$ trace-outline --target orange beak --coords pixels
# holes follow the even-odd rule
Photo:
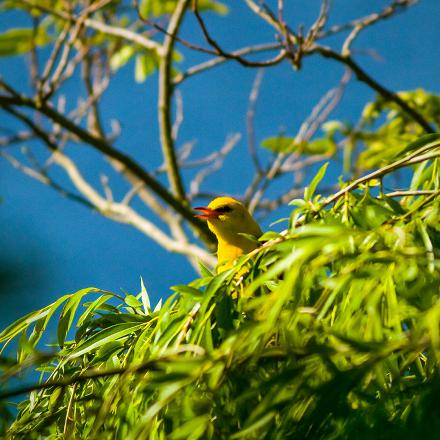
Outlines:
[[[196,207],[195,210],[198,211],[202,212],[202,214],[198,214],[194,216],[196,217],[204,220],[208,220],[214,218],[218,218],[220,214],[220,213],[210,208],[206,207]]]

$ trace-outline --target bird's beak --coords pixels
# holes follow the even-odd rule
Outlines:
[[[198,214],[194,216],[196,217],[205,220],[207,220],[219,217],[220,213],[210,208],[206,207],[198,207],[194,208],[197,211],[199,211],[203,214]]]

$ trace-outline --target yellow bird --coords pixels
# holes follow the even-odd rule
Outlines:
[[[241,234],[249,234],[257,238],[261,236],[262,232],[259,226],[243,204],[233,198],[227,197],[217,197],[206,207],[198,207],[193,209],[202,212],[196,216],[207,221],[209,229],[214,233],[217,238],[218,244],[218,263],[217,270],[221,272],[231,267],[234,260],[244,254],[246,254],[258,247],[258,243],[251,239]]]

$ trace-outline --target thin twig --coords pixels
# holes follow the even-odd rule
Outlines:
[[[125,28],[109,25],[98,20],[86,18],[83,23],[85,27],[95,30],[104,34],[119,37],[136,44],[146,49],[155,51],[160,56],[162,52],[162,46],[153,40],[149,39],[142,35]],[[48,14],[55,16],[68,22],[78,22],[79,18],[67,13],[44,6],[41,2],[35,3],[28,0],[19,0],[23,3]]]
[[[43,171],[39,171],[29,167],[20,162],[11,155],[5,152],[0,152],[0,156],[7,160],[12,166],[24,174],[50,187],[59,193],[60,195],[80,204],[90,209],[95,210],[95,206],[91,203],[85,198],[73,193],[56,182],[52,179]]]
[[[350,57],[342,55],[328,47],[315,45],[308,53],[319,53],[326,58],[333,59],[349,67],[355,74],[358,80],[366,84],[387,101],[395,103],[399,107],[412,119],[416,122],[428,133],[435,133],[435,131],[418,110],[412,107],[398,95],[387,89],[376,81],[369,75]]]
[[[246,67],[266,67],[273,66],[280,63],[286,56],[287,52],[283,47],[278,54],[274,57],[268,60],[262,61],[250,61],[243,58],[242,57],[226,51],[222,49],[218,43],[213,39],[208,31],[206,26],[199,12],[198,7],[198,0],[192,0],[193,11],[202,31],[205,39],[209,45],[215,49],[217,55],[230,59],[237,61],[240,64]]]
[[[10,136],[4,137],[0,137],[0,148],[3,148],[8,147],[17,143],[21,143],[24,141],[31,140],[35,136],[32,132],[24,131],[23,132],[19,132]]]
[[[388,18],[394,15],[399,9],[403,10],[413,4],[415,4],[415,0],[397,0],[383,10],[379,13],[374,13],[366,17],[362,20],[357,21],[352,30],[344,42],[341,52],[344,55],[350,55],[351,49],[351,45],[358,36],[362,30],[381,20]]]
[[[27,394],[33,391],[38,391],[56,388],[64,389],[72,385],[85,383],[90,380],[104,378],[114,376],[120,376],[126,374],[136,374],[148,371],[162,371],[164,366],[164,362],[171,361],[175,359],[176,354],[191,352],[198,356],[202,356],[206,353],[200,346],[189,344],[185,344],[175,348],[172,353],[168,353],[158,358],[134,365],[129,365],[121,367],[108,369],[104,370],[100,369],[89,369],[79,375],[72,377],[72,376],[57,380],[52,380],[41,383],[22,386],[8,391],[4,391],[0,393],[0,401],[24,394]]]
[[[356,180],[327,199],[320,205],[320,210],[339,199],[340,197],[356,188],[363,183],[373,179],[381,178],[383,176],[402,167],[415,164],[436,158],[440,156],[440,152],[421,154],[440,146],[440,142],[423,147],[410,155],[409,155],[375,171],[364,176]]]
[[[225,157],[229,154],[239,141],[241,139],[241,135],[238,133],[230,137],[227,140],[224,146],[218,151],[212,154],[211,156],[215,155],[215,159],[211,165],[201,170],[195,177],[191,182],[190,187],[190,198],[193,199],[195,194],[199,193],[200,186],[207,177],[217,171],[222,167]]]
[[[77,389],[78,383],[75,383],[71,388],[71,394],[66,411],[66,415],[65,420],[63,432],[64,438],[72,438],[72,434],[74,434],[68,429],[73,425],[74,428],[74,425],[75,418],[74,416],[75,410],[74,406],[76,389]]]
[[[174,86],[179,84],[188,78],[231,60],[231,58],[226,58],[222,56],[218,56],[207,61],[196,65],[190,68],[186,71],[175,76],[173,80],[173,84]],[[256,53],[275,50],[279,49],[283,46],[279,43],[265,43],[261,44],[247,47],[231,52],[231,55],[236,56],[241,56]]]
[[[389,197],[402,197],[415,196],[430,195],[434,194],[439,191],[431,190],[398,190],[400,191],[395,191],[384,194]]]
[[[249,98],[249,102],[246,117],[246,121],[248,140],[248,150],[254,164],[257,173],[262,174],[262,168],[256,149],[255,137],[254,120],[256,105],[264,73],[265,72],[261,69],[258,71],[253,84]]]
[[[68,34],[70,28],[71,22],[66,22],[63,28],[56,39],[52,50],[49,58],[46,63],[42,74],[37,83],[38,85],[38,89],[41,93],[45,84],[48,79],[58,57],[65,40]]]
[[[379,21],[389,18],[406,9],[418,3],[418,0],[395,0],[389,5],[385,7],[382,11],[373,13],[359,19],[356,19],[348,23],[337,25],[331,26],[328,30],[319,32],[318,34],[318,38],[324,38],[344,31],[353,29],[359,26],[365,27],[365,22],[369,26],[378,22]]]
[[[179,130],[184,118],[183,105],[183,100],[181,92],[178,90],[176,90],[175,95],[176,110],[175,111],[175,119],[172,128],[172,137],[174,141],[176,141],[178,137]]]
[[[175,346],[179,346],[183,341],[185,338],[187,334],[191,324],[194,320],[197,315],[197,314],[200,309],[201,305],[200,303],[196,303],[191,310],[184,324],[182,329],[179,333],[176,340],[175,345]]]

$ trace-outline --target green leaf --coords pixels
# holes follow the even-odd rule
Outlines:
[[[28,327],[35,322],[39,322],[43,318],[45,318],[44,325],[46,326],[50,318],[59,306],[67,299],[71,297],[71,295],[64,295],[58,299],[58,300],[42,309],[28,314],[16,321],[5,329],[0,333],[0,342],[10,340],[15,337]]]
[[[265,425],[272,421],[272,420],[275,416],[275,412],[270,412],[260,418],[249,426],[248,426],[231,436],[230,439],[237,439],[242,438],[244,437],[249,438],[250,434],[254,434],[253,438],[257,434],[254,432],[261,428]]]
[[[34,30],[29,28],[17,28],[8,30],[0,34],[0,56],[8,56],[19,55],[28,52],[32,49],[33,44],[36,46],[43,46],[50,41],[49,37],[47,36],[43,27],[40,27],[37,35],[34,35]]]
[[[108,294],[99,297],[91,303],[86,306],[85,304],[83,305],[87,307],[86,309],[83,313],[78,320],[77,324],[77,328],[83,325],[89,318],[93,316],[93,312],[100,309],[101,306],[107,301],[112,298],[113,298],[113,295],[108,295]]]
[[[66,303],[61,313],[59,320],[57,331],[58,343],[60,347],[63,347],[66,336],[71,326],[77,309],[83,296],[91,291],[95,291],[92,287],[87,289],[83,289],[74,293]]]
[[[146,17],[148,16],[159,17],[168,14],[172,14],[176,6],[177,0],[142,0],[140,3],[140,9],[141,15]],[[216,0],[198,0],[198,8],[200,12],[207,11],[212,11],[220,15],[226,15],[228,12],[228,7],[224,4]]]
[[[130,323],[117,324],[100,331],[88,339],[81,343],[72,351],[67,355],[66,362],[85,354],[90,353],[102,346],[112,341],[115,341],[127,338],[129,335],[133,334],[143,327],[145,323],[130,322]]]
[[[172,286],[171,289],[172,290],[179,293],[183,295],[188,295],[192,298],[197,299],[203,297],[203,292],[190,286],[182,284]]]
[[[201,261],[198,261],[198,264],[202,277],[212,277],[213,275],[213,274],[210,269],[205,266]]]
[[[347,130],[347,128],[342,122],[335,120],[329,120],[322,124],[322,130],[327,134],[325,135],[333,137],[337,132],[341,132],[341,133]]]
[[[135,79],[137,83],[142,83],[157,70],[159,65],[159,61],[156,53],[152,52],[146,53],[141,53],[136,56],[135,63]]]
[[[330,138],[324,138],[306,142],[297,142],[294,137],[279,136],[275,137],[272,137],[265,139],[261,142],[261,146],[276,153],[285,153],[298,152],[305,155],[317,155],[326,154],[330,155],[335,153],[337,149],[336,143]]]
[[[96,354],[93,360],[95,363],[100,362],[104,362],[110,358],[111,356],[125,348],[125,344],[122,342],[118,340],[119,341],[111,341],[101,346],[97,349]]]
[[[416,140],[407,145],[404,149],[397,154],[396,157],[402,157],[412,152],[425,147],[429,148],[430,146],[435,147],[436,145],[440,146],[440,133],[433,133],[431,134],[427,134],[420,137]]]
[[[204,435],[208,425],[210,421],[209,415],[202,415],[204,416],[195,417],[191,420],[183,424],[174,430],[169,436],[169,440],[196,440],[200,438]]]
[[[389,197],[385,194],[382,194],[381,197],[394,212],[398,215],[404,215],[407,211],[402,207],[403,206],[391,197]]]
[[[323,178],[327,169],[328,165],[328,161],[320,169],[311,182],[308,187],[305,188],[304,196],[304,200],[306,201],[310,201],[314,195],[317,187]]]
[[[323,154],[330,155],[334,154],[337,150],[337,145],[332,139],[328,138],[320,138],[322,139],[317,139],[301,144],[296,149],[303,154],[310,155],[321,155]]]
[[[258,241],[263,242],[278,238],[280,237],[280,234],[278,232],[272,231],[268,231],[265,233],[260,237],[259,237]]]
[[[287,204],[290,206],[295,206],[303,208],[307,206],[307,202],[305,200],[301,199],[294,199]]]
[[[124,298],[124,302],[130,307],[134,308],[138,308],[142,306],[142,303],[133,295],[128,295]]]
[[[258,238],[254,235],[246,233],[238,233],[238,235],[243,237],[257,244],[259,244],[259,242]]]
[[[277,137],[272,137],[264,139],[261,143],[261,146],[273,152],[278,153],[287,153],[291,152],[295,150],[295,138],[283,136],[275,136]]]
[[[126,64],[127,64],[134,55],[136,51],[135,47],[130,45],[124,45],[116,52],[110,57],[110,66],[113,71],[117,71]]]
[[[149,296],[144,284],[142,277],[141,278],[141,295],[142,303],[144,308],[145,314],[149,314],[151,309],[151,306]]]
[[[383,202],[379,201],[367,194],[365,194],[359,203],[353,206],[350,213],[354,219],[356,224],[365,229],[374,229],[381,225],[386,221],[393,217],[393,213]]]

